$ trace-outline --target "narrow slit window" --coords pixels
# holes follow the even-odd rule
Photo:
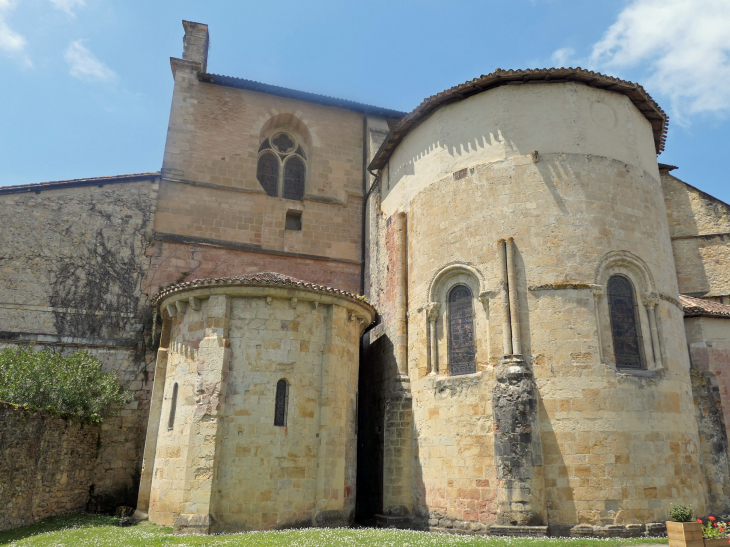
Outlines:
[[[287,199],[296,200],[301,200],[304,195],[305,169],[305,165],[301,158],[294,156],[286,161],[284,172],[283,198]]]
[[[279,168],[279,160],[271,153],[263,153],[259,158],[257,168],[257,178],[263,188],[269,196],[276,197],[278,192]]]
[[[642,348],[643,344],[637,310],[634,287],[629,279],[621,275],[613,275],[608,282],[607,291],[615,359],[617,368],[634,369],[644,369],[644,361]]]
[[[288,405],[288,382],[284,379],[280,379],[277,383],[276,388],[275,411],[275,415],[274,426],[286,426]]]
[[[472,374],[476,372],[474,333],[474,322],[471,290],[466,285],[458,285],[451,290],[448,301],[449,307],[449,323],[448,327],[449,337],[449,361],[452,375]]]
[[[168,430],[172,430],[174,425],[177,402],[178,388],[178,383],[175,383],[173,387],[171,400],[171,404],[168,422]]]

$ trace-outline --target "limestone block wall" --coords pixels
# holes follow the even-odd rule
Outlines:
[[[90,509],[104,509],[135,500],[154,365],[147,354],[152,316],[143,287],[150,261],[146,253],[152,234],[158,177],[153,174],[56,183],[54,189],[41,186],[12,190],[0,194],[0,211],[4,220],[0,241],[3,256],[0,271],[0,348],[24,343],[68,353],[81,348],[100,358],[106,371],[116,372],[122,385],[133,392],[133,401],[101,425],[102,438],[93,483]]]
[[[360,334],[375,316],[371,307],[352,298],[344,298],[296,288],[239,286],[214,289],[194,289],[164,298],[163,307],[179,298],[182,303],[169,323],[170,343],[158,360],[157,383],[164,366],[164,383],[159,391],[159,425],[150,424],[140,498],[145,497],[146,473],[150,472],[149,516],[153,523],[172,525],[181,532],[271,529],[301,526],[347,525],[354,519],[356,487],[358,355]],[[288,386],[285,426],[274,425],[277,384],[282,378]],[[174,423],[169,428],[174,386],[178,385]],[[207,424],[210,433],[202,437],[197,430]],[[226,350],[212,358],[208,348]],[[215,380],[207,371],[217,370]]]
[[[297,277],[359,292],[361,252],[363,177],[363,121],[361,113],[223,85],[201,81],[195,67],[182,64],[175,71],[175,86],[162,170],[163,176],[154,230],[164,242],[186,243],[190,246],[216,245],[215,259],[225,255],[224,264],[241,264],[247,271],[264,261]],[[261,144],[282,130],[295,138],[305,157],[306,169],[304,196],[301,201],[268,196],[257,179],[257,163]],[[180,269],[170,261],[159,265],[162,277],[173,280],[196,278],[181,275],[192,268]],[[301,230],[285,230],[286,213],[300,214]],[[213,276],[221,275],[222,267],[206,268]]]
[[[683,323],[665,208],[650,124],[626,97],[572,83],[498,88],[439,109],[407,135],[381,173],[380,228],[371,228],[370,277],[372,300],[386,319],[395,304],[388,296],[388,226],[402,210],[408,217],[408,368],[413,396],[414,514],[425,526],[440,527],[441,520],[467,522],[467,526],[496,522],[492,392],[504,348],[504,309],[500,294],[499,238],[515,238],[516,320],[521,329],[521,350],[537,382],[542,453],[546,523],[607,525],[664,521],[670,503],[679,500],[706,509],[708,502],[706,487],[695,479],[701,473],[698,428],[695,418]],[[632,279],[643,338],[644,371],[616,370],[605,286],[612,273]],[[473,296],[476,373],[451,376],[447,330],[449,289],[459,284],[468,285]],[[386,357],[375,361],[382,371],[391,367]]]
[[[730,206],[675,177],[667,171],[662,171],[661,181],[665,198],[675,260],[680,293],[709,298],[726,304],[730,302],[730,278],[727,274],[727,265],[730,261]]]
[[[694,369],[705,372],[711,372],[717,379],[719,395],[725,424],[730,424],[730,319],[718,317],[693,317],[685,319],[685,323],[691,363]]]
[[[51,516],[85,510],[90,494],[89,490],[94,481],[98,439],[101,432],[99,426],[84,424],[74,419],[68,419],[6,403],[0,402],[0,500],[0,531],[28,525]]]

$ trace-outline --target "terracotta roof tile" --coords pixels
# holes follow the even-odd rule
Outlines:
[[[408,132],[434,111],[442,106],[462,100],[468,97],[499,86],[529,83],[553,83],[576,82],[626,95],[642,113],[652,125],[656,150],[659,154],[664,148],[667,130],[668,116],[642,87],[638,84],[577,67],[578,68],[553,68],[514,70],[498,69],[491,73],[453,87],[427,98],[414,110],[403,118],[390,133],[369,166],[370,170],[381,169],[386,164],[392,153]]]
[[[685,317],[707,316],[716,317],[726,317],[730,318],[730,305],[726,305],[711,301],[685,295],[680,295],[680,299],[684,312]]]
[[[168,296],[177,292],[197,288],[222,285],[262,285],[266,286],[277,285],[299,288],[322,292],[357,300],[375,312],[375,308],[362,297],[346,291],[331,287],[316,284],[308,282],[275,272],[263,272],[231,277],[204,279],[198,279],[174,285],[160,290],[152,299],[152,303],[155,305]]]

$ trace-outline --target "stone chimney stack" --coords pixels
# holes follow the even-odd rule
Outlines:
[[[200,64],[200,72],[207,72],[207,63],[209,40],[208,25],[189,21],[182,20],[183,26],[185,30],[185,35],[183,41],[184,45],[183,56],[183,60]]]

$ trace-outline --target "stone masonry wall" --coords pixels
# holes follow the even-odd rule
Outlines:
[[[701,297],[707,297],[725,303],[730,303],[730,278],[727,274],[727,266],[730,262],[730,206],[719,200],[697,189],[664,171],[661,177],[672,241],[680,293]]]
[[[116,372],[122,385],[133,392],[133,401],[101,425],[101,442],[93,482],[93,493],[89,509],[104,509],[135,500],[154,365],[148,352],[152,315],[141,283],[147,277],[150,260],[145,253],[152,236],[157,185],[153,174],[148,179],[108,184],[102,178],[95,186],[73,187],[0,195],[0,208],[4,228],[0,236],[0,347],[28,343],[66,353],[83,348],[101,359],[105,371]]]
[[[100,430],[99,426],[81,423],[77,420],[65,418],[0,402],[0,499],[0,531],[28,525],[51,516],[85,510],[90,495],[90,487],[94,480],[96,460]]]

